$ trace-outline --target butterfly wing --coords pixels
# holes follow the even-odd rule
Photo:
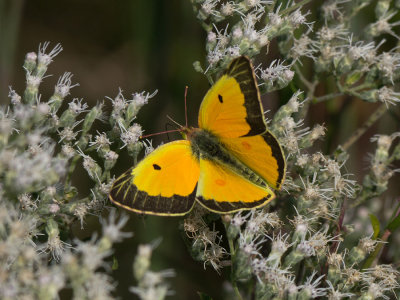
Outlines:
[[[221,142],[224,144],[225,148],[239,160],[251,169],[274,189],[280,189],[280,188],[285,176],[285,159],[280,145],[276,138],[268,131],[260,135],[237,138],[220,138]]]
[[[267,131],[263,115],[263,111],[258,89],[252,65],[249,59],[245,57],[239,57],[233,61],[224,74],[207,93],[201,105],[199,116],[199,126],[215,134],[222,144],[232,155],[250,168],[270,186],[279,190],[284,179],[285,173],[285,161],[283,153],[279,143],[273,135]]]
[[[198,184],[196,198],[199,203],[211,211],[218,213],[229,213],[245,209],[249,209],[262,206],[274,198],[274,193],[267,187],[262,187],[254,183],[232,170],[228,167],[217,162],[206,159],[200,159],[200,176]]]
[[[266,131],[266,126],[263,115],[263,111],[252,65],[250,61],[247,57],[243,56],[233,60],[221,78],[213,85],[204,98],[201,105],[199,113],[199,127],[208,130],[221,137],[231,138],[245,136],[251,136],[260,134]]]
[[[189,212],[193,206],[195,199],[196,189],[196,185],[199,178],[199,164],[197,159],[193,156],[191,151],[190,142],[186,140],[180,140],[165,144],[159,147],[138,163],[136,167],[130,169],[118,178],[113,185],[109,197],[113,203],[126,209],[140,213],[156,215],[165,215],[172,216],[183,215]]]

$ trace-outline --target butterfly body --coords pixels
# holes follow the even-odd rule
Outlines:
[[[127,171],[114,182],[109,197],[112,202],[131,211],[148,214],[172,216],[183,215],[189,212],[196,202],[213,212],[226,213],[262,206],[274,198],[274,192],[269,188],[280,189],[285,175],[285,161],[281,147],[275,137],[267,130],[253,68],[249,59],[245,57],[239,57],[232,62],[224,73],[208,92],[202,102],[199,114],[199,128],[187,127],[181,128],[181,133],[186,139],[168,143],[161,146],[147,156],[133,168]]]
[[[220,140],[211,132],[198,128],[191,128],[186,135],[191,144],[192,153],[197,160],[204,159],[224,166],[230,169],[257,184],[264,186],[266,186],[266,182],[253,171],[230,153]],[[248,144],[244,144],[248,147]]]

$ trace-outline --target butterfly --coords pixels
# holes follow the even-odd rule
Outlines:
[[[128,210],[151,215],[172,216],[186,215],[198,203],[212,212],[224,214],[263,206],[276,196],[271,188],[279,190],[284,182],[286,165],[282,148],[274,135],[267,130],[263,110],[252,64],[248,57],[242,56],[233,60],[223,74],[205,95],[200,107],[198,121],[199,128],[183,127],[180,130],[185,139],[170,142],[162,145],[149,154],[134,167],[125,172],[114,182],[109,195],[110,200],[115,204]]]

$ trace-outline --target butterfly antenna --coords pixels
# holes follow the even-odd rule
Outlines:
[[[173,130],[169,130],[161,132],[151,134],[145,135],[140,136],[141,139],[146,138],[152,136],[154,136],[168,133],[177,132],[181,130],[179,129],[175,129]]]
[[[183,127],[181,124],[174,120],[169,116],[167,114],[167,118],[172,122],[181,128],[182,127]]]
[[[173,125],[169,123],[166,123],[165,126],[165,131],[169,130],[168,129],[168,125],[169,126],[173,127]],[[167,138],[169,142],[170,140],[170,138],[168,133],[167,132]]]
[[[186,86],[185,89],[184,97],[185,105],[185,127],[188,127],[188,123],[187,110],[187,96],[188,86]]]

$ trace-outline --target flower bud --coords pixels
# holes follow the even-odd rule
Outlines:
[[[36,68],[37,60],[37,54],[34,52],[29,52],[28,54],[27,52],[24,63],[24,68],[28,73],[32,73],[35,68]]]
[[[233,275],[235,279],[234,280],[244,281],[248,281],[252,277],[252,273],[251,260],[249,254],[244,251],[240,248],[239,248],[236,253],[233,259],[233,267],[234,273]]]
[[[93,180],[97,182],[100,177],[101,177],[102,171],[101,167],[89,156],[85,155],[83,159],[83,166],[85,170],[86,170],[88,174],[92,179]]]
[[[306,256],[303,251],[301,251],[296,248],[296,249],[290,252],[285,258],[284,263],[284,267],[294,266],[299,262],[305,258]]]
[[[104,154],[105,161],[104,162],[104,170],[107,171],[111,170],[114,166],[118,158],[118,154],[113,151],[110,150]]]
[[[102,106],[103,105],[99,104],[95,106],[94,106],[86,116],[83,123],[82,130],[82,135],[86,135],[88,133],[91,128],[95,120],[101,118],[102,114]]]
[[[193,64],[194,69],[195,71],[200,73],[204,73],[204,71],[202,67],[200,62],[199,61],[195,61]]]
[[[68,109],[64,111],[59,120],[60,123],[59,124],[60,127],[72,127],[76,120],[76,116],[75,114],[71,112],[72,111]]]
[[[140,281],[148,270],[150,266],[151,262],[152,249],[151,245],[139,245],[138,248],[138,252],[135,258],[133,266],[134,275],[136,280]]]
[[[381,0],[379,1],[378,1],[375,7],[375,14],[377,18],[377,19],[381,19],[381,18],[385,17],[385,16],[389,9],[391,0]]]

